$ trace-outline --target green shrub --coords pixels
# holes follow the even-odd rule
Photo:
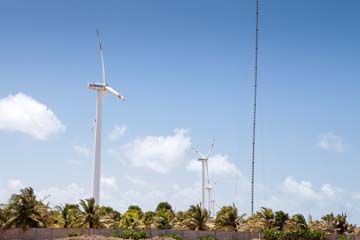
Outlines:
[[[349,237],[344,235],[341,235],[337,237],[337,240],[348,240],[353,239]]]
[[[320,230],[314,230],[309,232],[311,232],[311,235],[314,240],[315,239],[324,239],[325,235],[325,232],[324,232]]]
[[[172,233],[174,234],[163,234],[159,236],[161,237],[165,237],[172,238],[176,240],[183,240],[182,236],[181,236],[178,234]]]
[[[136,240],[145,239],[148,237],[145,231],[141,230],[123,230],[122,232],[118,233],[113,233],[112,235],[113,237],[117,237],[125,239],[132,239]]]
[[[207,236],[199,238],[199,240],[217,240],[217,238],[213,236]]]
[[[263,230],[261,238],[265,240],[276,240],[280,239],[280,235],[281,231],[278,231],[274,229],[267,229]]]
[[[81,233],[77,232],[69,232],[68,235],[68,237],[77,237],[83,235]]]
[[[288,231],[281,231],[273,229],[265,229],[262,233],[262,239],[267,240],[319,240],[323,239],[324,233],[320,231],[316,230],[314,231],[308,230]]]

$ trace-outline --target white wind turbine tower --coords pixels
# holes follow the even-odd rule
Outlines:
[[[101,158],[101,132],[102,134],[101,128],[102,112],[103,98],[107,92],[108,92],[121,99],[125,101],[125,98],[112,88],[108,86],[107,81],[105,70],[102,47],[100,39],[99,33],[97,30],[97,35],[99,43],[101,62],[102,67],[103,83],[92,83],[92,82],[88,84],[88,89],[95,90],[97,91],[98,96],[97,100],[96,117],[95,143],[94,150],[94,161],[93,184],[93,193],[92,195],[95,200],[95,205],[99,205],[100,191],[100,180]]]
[[[213,198],[212,200],[214,187],[215,185],[217,183],[214,183],[214,185],[211,185],[210,182],[209,177],[207,164],[206,163],[207,171],[207,185],[206,189],[208,192],[208,211],[210,216],[211,216],[213,212],[213,208],[212,205],[214,202]]]
[[[208,192],[208,210],[210,217],[211,215],[211,195],[213,187],[209,184],[211,183],[208,183],[206,187],[206,189]]]
[[[211,153],[213,149],[214,145],[214,140],[210,147],[208,154],[205,156],[197,149],[193,148],[193,149],[198,156],[198,162],[199,160],[202,164],[202,178],[201,185],[202,183],[201,192],[201,208],[204,209],[205,209],[205,169],[206,167],[207,177],[208,178],[208,165],[209,164],[207,164],[209,156]],[[208,187],[210,186],[210,183],[209,185],[208,183]],[[209,178],[208,181],[208,182],[209,183]],[[209,205],[210,207],[210,204]]]
[[[211,200],[212,208],[212,216],[215,217],[215,200]]]
[[[210,183],[209,175],[208,166],[208,161],[204,162],[206,163],[206,168],[207,184],[206,189],[208,192],[208,210],[210,217],[211,215],[211,195],[213,188],[211,184]]]

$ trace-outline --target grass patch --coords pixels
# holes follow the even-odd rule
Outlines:
[[[176,233],[172,234],[163,234],[159,236],[162,237],[172,238],[176,240],[183,240],[182,236],[181,236],[178,234],[174,234]]]
[[[126,239],[132,239],[137,240],[144,239],[148,238],[148,236],[146,232],[142,230],[123,230],[122,232],[118,233],[113,233],[112,236],[115,237]]]

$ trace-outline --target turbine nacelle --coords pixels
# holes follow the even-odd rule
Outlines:
[[[105,91],[106,89],[106,85],[102,83],[94,83],[92,82],[88,84],[88,89],[100,91],[102,90]]]
[[[107,85],[102,83],[92,83],[92,82],[88,84],[88,89],[92,90],[108,92],[122,100],[125,100],[125,97],[120,94],[115,90]]]

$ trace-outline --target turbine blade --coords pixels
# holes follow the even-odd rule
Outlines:
[[[192,150],[201,158],[205,158],[205,157],[197,148],[193,147]]]
[[[99,43],[99,47],[101,59],[102,71],[103,77],[103,81],[104,85],[107,85],[107,82],[105,70],[104,60],[102,46],[101,42],[100,37],[99,31],[97,29],[97,35]]]
[[[106,86],[105,89],[110,93],[119,98],[123,100],[125,100],[125,97],[120,94],[112,88],[108,86]]]
[[[208,151],[207,158],[208,158],[212,152],[214,147],[215,139],[213,139],[213,141],[211,145],[210,146],[209,153]]]

